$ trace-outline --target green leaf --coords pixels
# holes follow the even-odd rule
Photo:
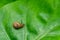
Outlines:
[[[7,4],[8,4],[17,0],[0,0],[0,8]]]
[[[60,8],[60,0],[18,0],[20,1],[16,1],[6,5],[0,9],[0,39],[3,40],[60,40],[60,10],[59,12]],[[18,29],[18,30],[13,27],[13,23],[16,22],[22,23],[21,22],[21,19],[23,24],[24,24],[24,27],[20,29]]]

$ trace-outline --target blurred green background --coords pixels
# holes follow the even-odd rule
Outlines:
[[[60,0],[0,0],[0,40],[60,40]],[[13,28],[13,23],[15,22],[19,22],[20,24],[22,19],[22,24],[23,22],[24,26],[23,28],[17,30]]]

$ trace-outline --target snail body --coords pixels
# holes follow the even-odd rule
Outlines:
[[[21,28],[25,25],[23,24],[18,22],[14,22],[13,25],[14,28],[17,29]]]

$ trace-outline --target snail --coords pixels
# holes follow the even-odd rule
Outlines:
[[[13,25],[13,26],[15,29],[19,29],[23,27],[25,25],[23,24],[18,22],[14,22]]]

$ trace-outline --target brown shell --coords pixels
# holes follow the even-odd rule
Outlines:
[[[17,29],[21,28],[25,25],[17,22],[14,22],[13,25],[14,28]]]

